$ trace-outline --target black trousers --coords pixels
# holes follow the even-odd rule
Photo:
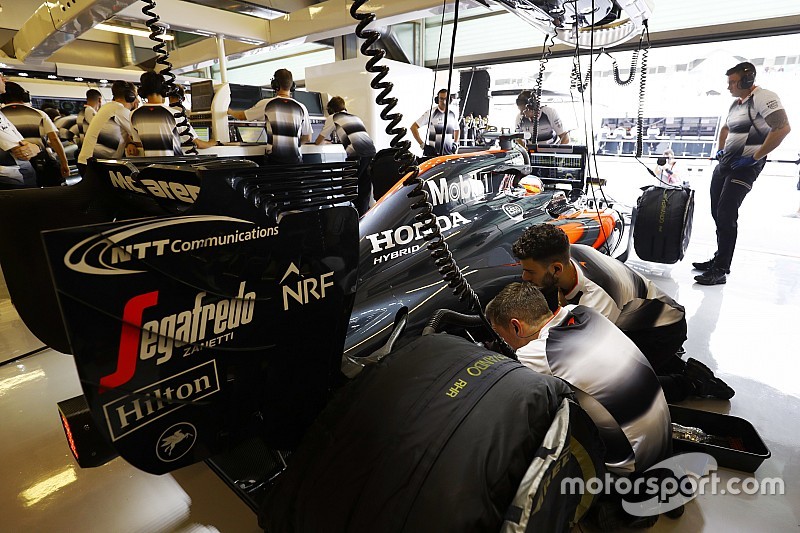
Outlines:
[[[687,337],[687,323],[685,319],[670,325],[636,331],[628,331],[624,332],[634,343],[645,356],[657,375],[668,403],[674,403],[684,400],[690,393],[692,389],[691,383],[683,374],[686,364],[677,354]]]
[[[717,249],[714,258],[714,267],[724,269],[730,269],[738,234],[738,223],[739,209],[745,197],[750,191],[756,179],[764,167],[766,160],[762,158],[755,166],[741,168],[734,170],[725,163],[721,163],[714,169],[710,186],[711,208],[711,213],[716,225]]]

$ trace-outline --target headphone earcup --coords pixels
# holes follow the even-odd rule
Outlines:
[[[750,69],[745,69],[737,85],[738,85],[739,89],[743,90],[752,88],[754,84],[755,80],[755,75]]]
[[[271,89],[275,92],[277,92],[279,89],[278,85],[275,79],[276,78],[272,78],[270,84]]]
[[[290,90],[291,93],[295,92],[296,88],[296,83],[294,82],[293,81]]]

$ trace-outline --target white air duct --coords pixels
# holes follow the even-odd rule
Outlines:
[[[23,25],[12,39],[4,48],[6,53],[29,63],[38,63],[48,58],[59,49],[96,25],[112,17],[116,13],[134,3],[137,0],[58,0],[44,2]]]

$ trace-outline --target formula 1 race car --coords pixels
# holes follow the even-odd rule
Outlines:
[[[421,331],[425,321],[439,307],[469,312],[469,305],[452,295],[429,258],[421,225],[415,220],[408,186],[401,179],[359,220],[350,202],[356,197],[356,166],[352,162],[262,167],[251,161],[189,157],[91,162],[86,178],[76,186],[0,193],[1,214],[6,226],[19,229],[0,235],[0,258],[8,287],[19,314],[34,334],[54,349],[74,355],[84,394],[58,404],[70,448],[81,466],[99,466],[118,454],[145,472],[164,473],[205,459],[240,492],[243,477],[228,470],[253,463],[245,458],[226,465],[219,455],[234,450],[293,450],[345,377],[358,373],[364,359],[384,344],[402,317],[409,340]],[[625,233],[622,216],[609,206],[589,209],[583,190],[584,150],[567,146],[531,155],[516,147],[436,158],[423,163],[420,174],[443,236],[468,280],[485,301],[520,273],[510,247],[525,227],[544,221],[562,226],[574,242],[586,243],[613,254]]]

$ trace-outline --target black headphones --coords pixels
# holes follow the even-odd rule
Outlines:
[[[274,77],[271,80],[270,85],[272,89],[276,93],[281,89],[280,86]],[[293,93],[296,89],[296,83],[293,81],[289,91]]]
[[[127,103],[134,103],[137,99],[137,90],[134,84],[130,82],[125,82],[125,91],[123,97]]]
[[[754,86],[756,74],[755,70],[747,66],[743,70],[739,81],[737,85],[739,89],[743,90],[752,88]]]
[[[433,103],[438,104],[439,100],[439,93],[440,95],[442,91],[448,94],[448,103],[452,103],[453,97],[450,93],[448,93],[446,89],[440,89],[433,97]]]

